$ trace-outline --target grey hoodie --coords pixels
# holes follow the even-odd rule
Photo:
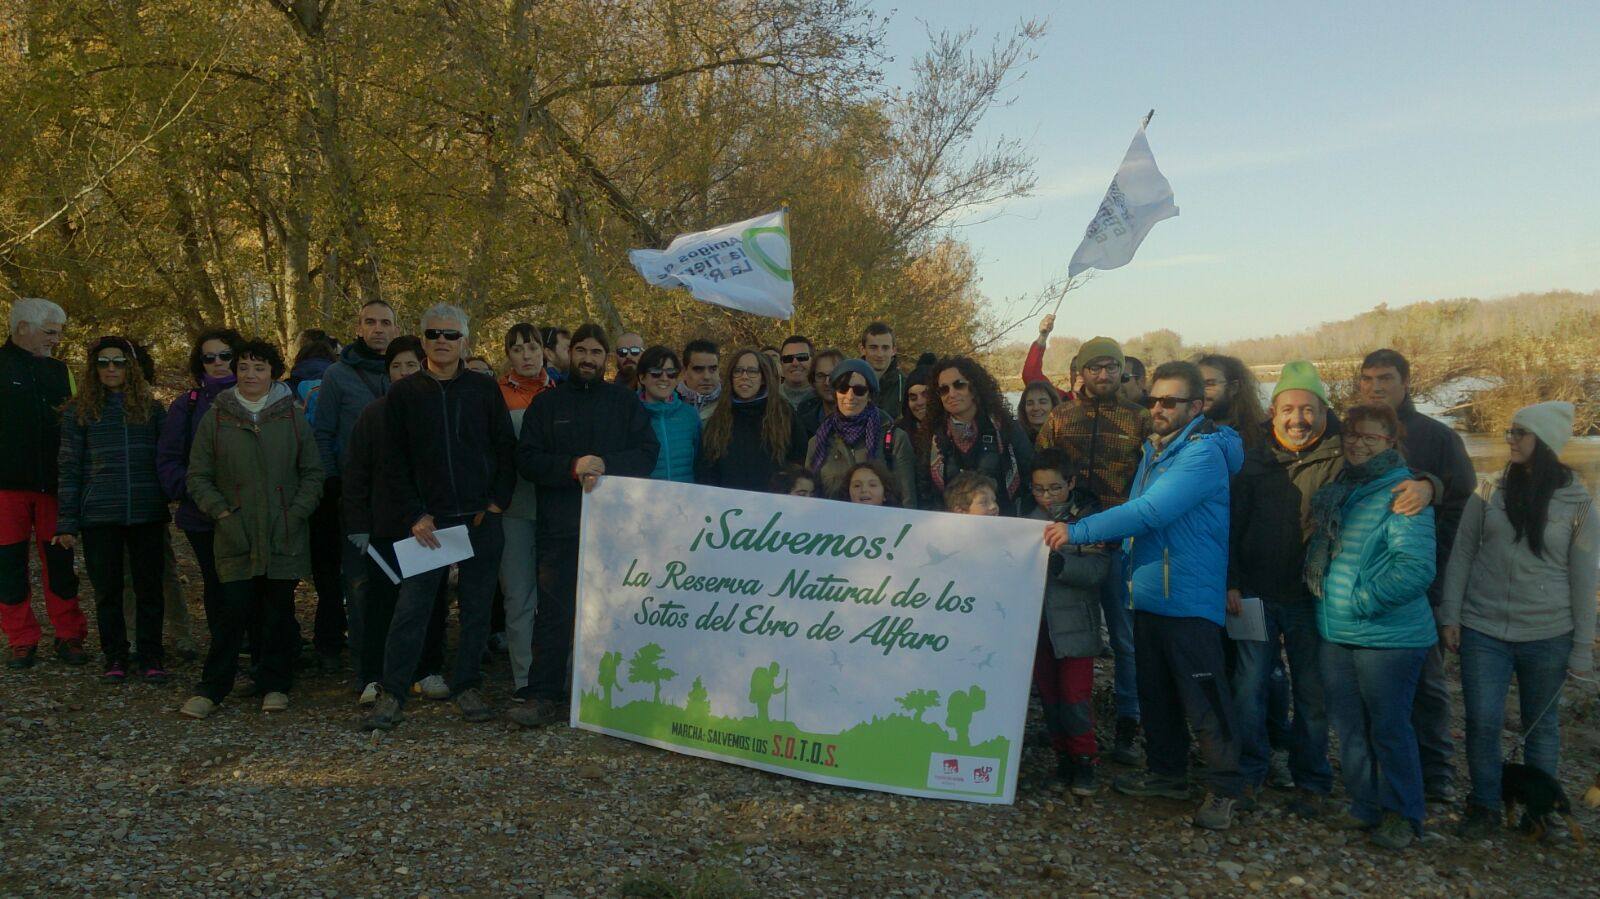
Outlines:
[[[1596,591],[1600,576],[1600,514],[1585,487],[1577,480],[1553,493],[1545,526],[1542,558],[1534,555],[1525,540],[1516,540],[1507,513],[1500,477],[1487,481],[1467,502],[1444,578],[1441,604],[1437,611],[1439,624],[1466,627],[1506,642],[1526,642],[1573,634],[1573,645],[1568,663],[1569,671],[1584,672],[1591,668],[1596,619]]]

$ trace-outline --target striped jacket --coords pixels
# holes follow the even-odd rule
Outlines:
[[[108,393],[99,420],[79,422],[77,409],[70,405],[62,411],[58,461],[59,473],[58,491],[59,511],[57,533],[76,534],[84,527],[140,524],[168,520],[168,502],[160,482],[156,465],[156,449],[166,412],[155,402],[145,422],[127,422],[121,393]]]
[[[1062,448],[1081,471],[1089,472],[1088,483],[1104,509],[1126,502],[1141,457],[1143,444],[1151,432],[1150,412],[1119,397],[1110,402],[1102,402],[1087,398],[1077,402],[1067,401],[1055,407],[1039,432],[1036,442],[1037,449]]]

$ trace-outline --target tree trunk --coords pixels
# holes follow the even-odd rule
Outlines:
[[[576,257],[580,282],[584,293],[586,318],[592,321],[598,316],[610,334],[616,335],[622,332],[622,322],[609,293],[609,289],[588,220],[586,207],[579,193],[570,186],[560,190],[560,199],[569,243]]]

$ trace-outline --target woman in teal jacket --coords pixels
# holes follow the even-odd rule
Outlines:
[[[701,422],[697,411],[677,394],[676,388],[681,371],[680,359],[672,349],[657,345],[646,349],[640,358],[637,370],[640,387],[639,397],[648,416],[660,447],[651,479],[690,482],[695,482],[695,470],[701,435]]]
[[[1350,799],[1349,826],[1372,832],[1374,843],[1399,850],[1421,835],[1424,815],[1422,771],[1410,714],[1425,655],[1438,638],[1426,592],[1435,575],[1436,543],[1433,509],[1408,517],[1392,512],[1392,489],[1411,475],[1396,447],[1401,428],[1393,410],[1386,405],[1358,406],[1349,413],[1343,429],[1344,470],[1313,496],[1311,508],[1314,529],[1307,552],[1306,582],[1319,601],[1318,620],[1322,640],[1321,664],[1329,717],[1340,739],[1343,782]]]

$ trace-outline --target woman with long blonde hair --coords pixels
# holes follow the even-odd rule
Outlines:
[[[787,402],[778,394],[779,376],[772,358],[755,347],[737,349],[724,369],[721,396],[702,433],[699,457],[696,462],[696,482],[743,490],[765,491],[774,474],[804,455],[805,438]]]

